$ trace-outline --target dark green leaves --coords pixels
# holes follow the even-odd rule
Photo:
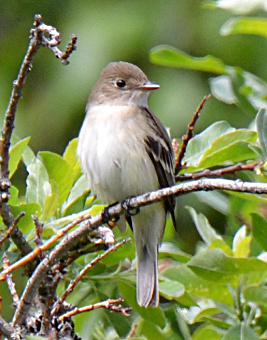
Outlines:
[[[159,46],[152,49],[150,55],[150,60],[152,63],[161,65],[165,66],[183,68],[201,71],[210,72],[221,74],[224,74],[226,71],[226,67],[220,59],[215,58],[211,56],[207,56],[200,58],[193,57],[179,50],[169,46]]]
[[[183,160],[191,171],[194,168],[198,170],[219,165],[223,165],[232,164],[244,160],[256,158],[258,154],[249,146],[256,140],[257,135],[254,131],[243,129],[237,130],[233,128],[225,121],[219,121],[210,126],[205,130],[190,140],[187,149],[186,154]]]
[[[208,249],[202,252],[201,252],[195,256],[188,262],[188,266],[198,275],[203,278],[207,280],[225,282],[231,280],[235,281],[239,279],[242,275],[257,272],[267,271],[267,263],[255,258],[236,258],[227,256],[222,250],[218,249]]]

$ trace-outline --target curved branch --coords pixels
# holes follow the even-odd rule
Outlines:
[[[103,223],[103,219],[108,216],[110,220],[124,213],[125,202],[124,201],[105,208],[105,214],[101,213],[95,216],[89,217],[87,221],[75,230],[66,235],[62,240],[42,261],[38,266],[32,276],[28,281],[13,319],[13,325],[21,325],[25,320],[28,312],[31,306],[31,303],[36,294],[38,287],[40,283],[51,266],[72,247],[78,242],[80,238]],[[127,205],[128,209],[135,209],[139,207],[151,204],[171,196],[176,196],[197,191],[225,190],[252,193],[267,194],[267,183],[251,182],[244,182],[240,180],[216,179],[201,179],[193,181],[181,183],[177,185],[148,193],[127,199]]]

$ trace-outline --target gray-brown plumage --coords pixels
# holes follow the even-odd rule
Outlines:
[[[90,95],[86,109],[87,114],[80,132],[77,153],[81,162],[83,170],[87,175],[94,193],[107,205],[125,199],[126,197],[140,194],[161,188],[171,186],[175,183],[173,171],[174,165],[174,157],[170,138],[165,128],[161,122],[148,108],[148,99],[150,91],[160,87],[150,82],[142,71],[135,65],[124,62],[109,63],[102,72]],[[127,215],[121,217],[118,223],[121,230],[125,231],[126,219],[134,231],[137,256],[137,300],[140,306],[157,306],[159,301],[157,257],[159,247],[162,241],[166,220],[166,214],[170,213],[175,224],[174,210],[175,206],[175,198],[170,198],[164,201],[141,208],[140,213],[134,216]]]

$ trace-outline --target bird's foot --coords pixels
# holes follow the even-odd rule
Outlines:
[[[139,213],[140,212],[140,208],[139,207],[137,208],[132,208],[130,204],[130,201],[132,197],[136,197],[134,196],[130,197],[128,197],[121,202],[121,205],[124,210],[126,210],[128,216],[133,216]]]
[[[119,217],[120,216],[111,216],[109,212],[109,209],[114,206],[118,204],[118,202],[116,202],[104,208],[103,212],[102,213],[102,217],[103,223],[115,222],[118,221]]]

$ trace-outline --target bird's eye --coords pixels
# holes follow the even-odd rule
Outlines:
[[[119,79],[115,81],[115,83],[116,87],[121,88],[125,87],[126,86],[126,82],[122,79]]]

